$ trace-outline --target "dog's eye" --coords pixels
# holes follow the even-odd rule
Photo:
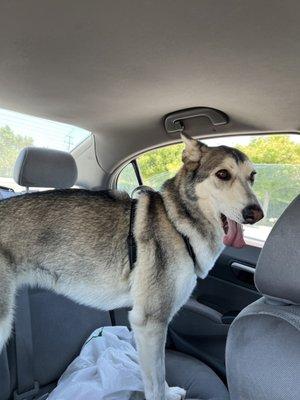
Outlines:
[[[227,181],[231,179],[231,175],[228,170],[224,169],[217,171],[216,174],[217,177],[222,180]]]
[[[250,175],[249,179],[252,184],[254,183],[254,179],[256,174],[256,171],[252,171]]]

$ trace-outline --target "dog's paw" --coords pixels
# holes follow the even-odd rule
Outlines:
[[[183,389],[179,387],[169,387],[166,391],[166,400],[181,400],[185,399],[186,393],[187,392]]]

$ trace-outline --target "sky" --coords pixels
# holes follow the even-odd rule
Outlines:
[[[8,110],[0,109],[0,127],[8,125],[13,131],[13,132],[22,136],[30,136],[34,142],[34,146],[52,148],[54,149],[70,151],[90,135],[90,132],[83,129],[66,124],[27,115]]]

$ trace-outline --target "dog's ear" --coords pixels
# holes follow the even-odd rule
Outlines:
[[[199,141],[194,139],[185,133],[181,133],[181,137],[184,144],[185,144],[185,148],[183,151],[182,156],[182,160],[186,167],[190,170],[194,170],[199,167],[201,163],[201,159],[208,148],[205,144]]]

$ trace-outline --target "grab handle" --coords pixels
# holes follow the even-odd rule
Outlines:
[[[192,108],[179,111],[169,114],[165,118],[164,124],[167,133],[169,134],[178,132],[182,132],[184,129],[184,125],[182,122],[183,120],[198,117],[204,117],[208,118],[213,126],[218,126],[228,124],[229,120],[228,116],[224,113],[218,110],[212,108],[200,107]]]

